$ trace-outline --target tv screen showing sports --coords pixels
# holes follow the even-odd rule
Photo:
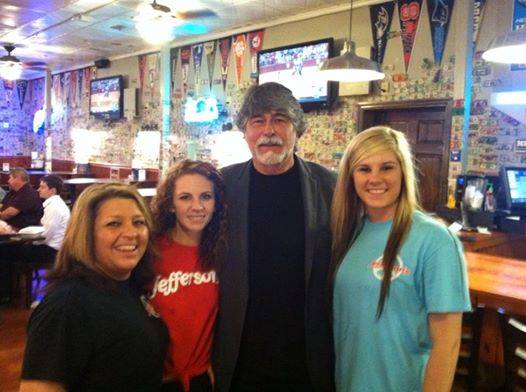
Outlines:
[[[502,170],[502,175],[504,183],[507,202],[507,206],[512,212],[517,211],[526,212],[526,167],[504,167]]]
[[[318,68],[321,63],[331,56],[333,40],[330,38],[316,41],[265,50],[258,52],[258,60],[259,84],[270,82],[277,82],[289,88],[305,110],[322,109],[330,106],[331,96],[331,83],[320,79],[317,75]]]
[[[115,76],[106,78],[92,80],[90,83],[90,114],[99,117],[107,119],[119,119],[122,117],[123,97],[123,89],[122,76]]]

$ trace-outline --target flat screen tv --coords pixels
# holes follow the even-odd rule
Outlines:
[[[506,208],[510,210],[512,214],[526,215],[526,167],[510,167],[506,166],[501,168],[501,187],[506,199]]]
[[[332,55],[333,41],[332,37],[320,40],[263,50],[258,53],[258,83],[275,82],[279,83],[290,89],[305,111],[328,108],[332,102],[333,83],[322,80],[316,75],[319,65]]]
[[[90,85],[90,114],[96,117],[114,120],[122,118],[123,110],[123,79],[121,75],[91,80]]]

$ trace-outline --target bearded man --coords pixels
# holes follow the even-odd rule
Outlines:
[[[228,209],[228,250],[219,273],[220,283],[220,299],[213,358],[213,366],[217,391],[333,391],[333,350],[329,303],[327,295],[327,277],[330,255],[331,238],[329,224],[329,212],[335,180],[335,174],[319,165],[299,158],[295,153],[296,142],[307,129],[303,111],[289,89],[277,83],[267,83],[248,89],[236,121],[238,127],[244,134],[253,158],[247,162],[223,168]]]

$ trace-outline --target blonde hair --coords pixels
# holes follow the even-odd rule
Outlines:
[[[150,235],[152,231],[153,223],[147,204],[134,187],[118,183],[107,183],[105,184],[93,185],[85,189],[76,200],[71,214],[62,245],[57,255],[55,265],[46,278],[52,283],[47,291],[53,290],[54,282],[72,276],[78,276],[87,277],[94,281],[96,277],[107,277],[98,264],[95,255],[94,226],[101,204],[110,199],[120,198],[134,201],[144,217]],[[145,292],[145,286],[153,276],[151,272],[152,242],[150,236],[145,253],[131,274],[130,281],[133,288],[140,292]]]
[[[377,317],[381,316],[389,290],[393,266],[397,255],[406,237],[411,225],[414,211],[420,209],[413,158],[409,144],[404,134],[386,126],[375,126],[360,133],[353,138],[347,147],[341,162],[331,208],[331,230],[333,239],[331,253],[331,278],[333,282],[337,270],[347,252],[357,237],[363,225],[365,216],[365,206],[356,191],[353,179],[353,173],[360,161],[381,152],[392,152],[397,158],[401,167],[402,177],[401,189],[392,225],[383,256],[384,273],[377,310]]]

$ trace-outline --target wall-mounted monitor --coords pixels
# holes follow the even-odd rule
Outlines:
[[[114,120],[122,118],[123,112],[123,79],[121,75],[91,80],[90,85],[90,114],[96,117]]]
[[[327,38],[320,40],[263,50],[258,53],[258,72],[259,76],[258,83],[275,82],[279,83],[290,89],[304,110],[326,109],[331,105],[333,97],[333,84],[317,76],[318,66],[332,55],[333,39]]]
[[[512,214],[526,215],[526,167],[511,167],[503,166],[500,173],[502,192],[504,192],[506,203],[506,208],[510,210]]]

